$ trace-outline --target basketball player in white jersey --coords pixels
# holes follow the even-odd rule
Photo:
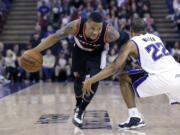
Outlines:
[[[133,20],[131,27],[131,40],[127,44],[123,45],[118,56],[113,63],[109,65],[103,70],[88,80],[84,81],[83,91],[89,93],[94,93],[91,89],[91,85],[96,82],[103,79],[108,77],[121,70],[122,71],[127,58],[129,55],[138,58],[140,67],[141,66],[142,70],[138,70],[127,73],[121,75],[120,80],[120,85],[123,97],[128,108],[129,113],[129,117],[127,121],[118,125],[119,128],[126,129],[133,129],[145,126],[145,124],[140,113],[139,113],[135,103],[135,92],[138,97],[144,97],[153,96],[161,94],[167,94],[171,103],[174,102],[180,102],[180,66],[170,54],[166,48],[164,47],[163,43],[160,38],[152,34],[145,33],[145,25],[143,19],[137,18]]]

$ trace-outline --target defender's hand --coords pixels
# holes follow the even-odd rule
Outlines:
[[[90,82],[92,81],[87,80],[84,82],[83,89],[82,87],[84,95],[87,91],[88,95],[90,95],[91,93],[94,94],[94,93],[91,88],[92,83]]]

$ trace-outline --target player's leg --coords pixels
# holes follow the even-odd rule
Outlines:
[[[119,79],[121,91],[123,98],[128,108],[132,108],[136,107],[135,100],[135,94],[133,90],[131,80],[128,75],[129,74],[124,74],[122,75],[121,75],[120,79]]]
[[[177,74],[176,72],[174,76],[176,77],[171,77],[175,79],[172,80],[172,83],[168,83],[168,84],[172,84],[171,88],[170,89],[171,91],[167,93],[166,94],[169,100],[169,103],[172,105],[176,105],[174,104],[179,105],[180,105],[180,88],[179,90],[180,86],[180,82],[179,84],[180,80],[180,71],[177,71]]]
[[[95,94],[87,95],[89,94],[85,94],[82,100],[82,101],[81,105],[78,106],[75,113],[73,121],[73,123],[77,126],[81,127],[83,123],[84,117],[84,113],[86,108],[92,99],[94,95]],[[91,69],[90,72],[90,76],[92,76],[96,74],[101,70],[99,69]],[[92,85],[92,89],[94,92],[95,93],[98,87],[98,82]],[[82,90],[82,85],[81,88]]]
[[[166,94],[169,100],[169,103],[172,105],[176,105],[174,104],[178,105],[176,104],[180,105],[180,90],[176,91],[174,91],[170,93],[168,93]]]
[[[85,57],[83,52],[75,45],[73,49],[72,56],[72,70],[75,77],[74,84],[74,90],[76,101],[76,108],[81,104],[82,100],[83,93],[82,90],[82,84],[83,86],[82,82],[84,81],[85,77],[85,60],[83,58]]]
[[[92,89],[94,93],[93,95],[92,92],[89,96],[87,93],[84,95],[83,101],[80,107],[81,107],[82,110],[85,110],[88,105],[91,101],[96,92],[97,91],[99,82],[97,82],[92,85]],[[100,68],[93,68],[91,69],[90,70],[90,77],[94,76],[96,74],[100,71]]]
[[[79,107],[81,105],[82,101],[83,91],[82,92],[83,83],[84,79],[85,81],[85,75],[78,73],[73,74],[75,75],[74,86],[74,90],[76,101],[76,107]]]
[[[42,68],[44,73],[44,78],[46,82],[50,77],[49,76],[49,72],[47,67],[44,67]]]
[[[135,95],[132,85],[132,81],[136,80],[144,75],[144,73],[139,73],[141,74],[137,73],[139,74],[135,74],[131,76],[133,78],[131,79],[128,74],[125,74],[121,75],[119,82],[120,80],[120,86],[123,98],[128,108],[129,117],[127,121],[118,125],[119,128],[126,129],[138,128],[139,127],[145,126],[145,124],[142,118],[142,115],[141,115],[136,107],[135,99]]]
[[[75,75],[74,88],[76,99],[76,108],[74,110],[74,116],[73,121],[74,125],[79,126],[77,127],[81,127],[83,123],[84,113],[84,109],[83,111],[80,107],[82,103],[83,90],[82,92],[83,81],[85,80],[85,75],[79,74],[77,74]]]
[[[76,46],[73,48],[72,63],[72,69],[74,73],[75,77],[74,84],[74,90],[76,101],[76,108],[74,110],[74,114],[73,123],[77,126],[79,127],[82,126],[84,114],[84,112],[80,107],[80,105],[82,104],[83,90],[82,92],[83,83],[84,79],[85,81],[86,71],[86,61],[87,57],[85,53],[86,52],[84,52],[77,47]]]

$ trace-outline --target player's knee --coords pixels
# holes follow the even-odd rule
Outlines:
[[[72,73],[74,74],[75,78],[80,78],[80,74],[77,72]]]
[[[75,79],[75,83],[81,83],[85,80],[85,76],[83,75],[78,74],[80,73],[74,73]]]
[[[78,74],[75,76],[74,85],[74,89],[76,96],[82,96],[83,93],[82,88],[82,84],[83,86],[82,82],[84,81],[85,77],[84,76],[80,76],[80,74]]]

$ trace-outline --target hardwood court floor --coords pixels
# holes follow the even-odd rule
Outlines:
[[[85,129],[81,130],[75,127],[72,123],[73,111],[75,103],[73,88],[73,83],[39,83],[31,86],[23,90],[13,94],[0,99],[0,135],[180,135],[180,106],[178,105],[169,106],[167,97],[164,95],[138,100],[138,106],[139,110],[143,113],[147,126],[138,130],[122,131],[117,130],[117,124],[126,120],[127,116],[127,110],[119,89],[119,85],[111,82],[101,82],[97,93],[90,105],[88,106],[86,115],[85,116],[85,120],[87,125],[84,126]],[[4,88],[0,88],[1,93]]]

